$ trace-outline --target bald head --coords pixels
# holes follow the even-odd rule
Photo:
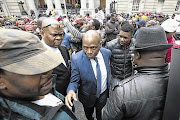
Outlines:
[[[86,55],[89,59],[94,59],[95,57],[98,53],[101,47],[100,36],[98,32],[94,30],[90,30],[87,32],[86,33],[83,38],[83,50]]]
[[[93,40],[97,42],[98,43],[100,43],[101,42],[99,33],[95,30],[88,30],[84,36],[83,38],[83,42],[86,41],[93,41]]]
[[[60,25],[60,23],[56,20],[52,18],[47,18],[43,20],[42,24],[42,28],[53,25]]]

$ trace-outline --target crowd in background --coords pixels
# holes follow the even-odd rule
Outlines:
[[[88,12],[85,16],[79,15],[57,15],[52,11],[50,11],[49,15],[43,15],[37,18],[31,16],[27,17],[15,16],[0,16],[0,29],[16,29],[20,31],[28,32],[37,36],[45,47],[52,50],[57,53],[62,57],[62,64],[53,68],[54,70],[53,74],[57,74],[57,83],[58,87],[56,88],[64,97],[67,106],[73,110],[73,106],[70,99],[76,100],[75,93],[80,87],[79,94],[83,94],[79,99],[83,104],[86,116],[89,120],[93,119],[91,114],[94,110],[95,107],[100,109],[96,109],[96,117],[101,120],[101,111],[105,105],[103,118],[109,120],[107,119],[115,117],[112,114],[114,111],[109,110],[112,100],[114,104],[117,102],[115,97],[119,97],[113,94],[117,89],[120,85],[122,80],[127,80],[124,84],[129,85],[130,81],[138,81],[139,79],[132,78],[128,81],[128,78],[135,74],[134,67],[138,65],[143,67],[148,65],[152,67],[163,66],[163,70],[157,70],[156,68],[158,74],[162,71],[161,76],[150,72],[150,76],[154,80],[154,76],[159,77],[158,81],[162,81],[162,73],[163,74],[168,74],[164,66],[171,62],[171,48],[180,48],[177,42],[180,38],[180,15],[166,15],[162,13],[140,13],[124,14],[126,13],[105,15],[103,11],[99,9],[92,17]],[[95,75],[96,79],[98,79],[98,69],[95,70],[98,64],[98,61],[101,61],[100,68],[101,66],[101,76],[105,87],[100,86],[100,91],[97,92],[98,96],[95,96],[95,100],[93,100],[91,93],[88,93],[91,88],[98,89],[97,86],[91,85],[88,74],[88,65],[93,66],[93,71]],[[96,105],[100,103],[101,107],[92,104],[89,108],[91,101],[97,101]],[[106,106],[105,106],[108,94],[112,95]],[[136,85],[144,87],[142,83],[138,84],[134,84],[132,88],[135,89]],[[89,61],[83,61],[83,55],[86,55]],[[141,82],[148,77],[143,74],[143,78],[140,78]],[[146,36],[149,36],[143,44],[137,42],[145,40]],[[157,95],[162,92],[157,86]],[[127,101],[129,96],[132,100],[134,98],[126,93]],[[86,66],[80,66],[87,62],[91,63]],[[153,56],[152,62],[147,60],[152,59],[146,56]],[[134,47],[135,53],[131,51],[130,47]],[[141,89],[135,94],[137,95],[142,93]],[[134,64],[133,58],[135,58],[138,64]],[[163,87],[163,96],[167,92]],[[89,97],[89,102],[87,105],[87,99],[82,97]],[[89,51],[93,53],[94,51],[94,56],[90,55]],[[99,99],[102,97],[103,105]],[[122,112],[117,108],[115,111]],[[83,93],[81,90],[88,90]],[[143,101],[145,105],[149,103]],[[137,59],[142,59],[142,61],[138,61]],[[86,76],[79,73],[85,73]],[[153,113],[155,110],[149,110]],[[94,44],[98,46],[90,46]],[[58,83],[59,79],[62,83]],[[165,101],[163,97],[161,101]],[[134,110],[137,107],[133,106]],[[108,70],[110,66],[111,71]],[[126,90],[129,92],[128,87]],[[145,95],[149,98],[148,94]],[[143,52],[144,49],[147,52]],[[152,53],[148,52],[152,50]],[[97,61],[97,55],[99,60]],[[145,55],[145,58],[141,57]],[[159,62],[156,64],[156,60]],[[154,108],[156,110],[156,104]],[[153,116],[159,116],[155,114]],[[83,82],[83,80],[88,82]],[[89,77],[95,76],[93,75]]]

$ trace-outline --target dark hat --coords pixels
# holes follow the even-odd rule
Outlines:
[[[62,57],[50,50],[49,50],[43,46],[38,37],[30,33],[23,31],[11,29],[6,30],[2,29],[0,29],[0,68],[10,72],[20,74],[27,75],[31,75],[43,73],[53,69],[57,66],[62,62]]]
[[[166,35],[164,29],[159,25],[155,25],[157,26],[145,27],[144,27],[140,29],[138,34],[137,35],[134,45],[131,49],[132,50],[147,50],[145,51],[152,50],[164,50],[168,49],[172,47],[172,44],[168,44],[167,41]]]

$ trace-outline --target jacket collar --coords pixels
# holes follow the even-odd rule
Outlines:
[[[165,66],[153,67],[151,66],[147,67],[149,66],[143,67],[139,67],[133,68],[139,72],[137,73],[144,73],[153,74],[157,74],[168,73],[168,64],[163,65]]]

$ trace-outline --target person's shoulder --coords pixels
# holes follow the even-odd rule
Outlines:
[[[138,75],[133,75],[121,81],[116,83],[113,87],[112,89],[113,91],[117,89],[119,90],[120,89],[126,89],[127,85],[128,87],[129,85],[132,81],[137,79]]]
[[[81,51],[77,52],[77,53],[72,55],[72,60],[76,60],[81,59],[84,53],[82,49]]]
[[[116,46],[118,42],[118,38],[114,39],[106,43],[107,48],[111,48],[115,46],[115,44]]]
[[[106,53],[107,54],[111,54],[111,51],[108,49],[101,47],[103,48],[100,48],[101,51]]]

